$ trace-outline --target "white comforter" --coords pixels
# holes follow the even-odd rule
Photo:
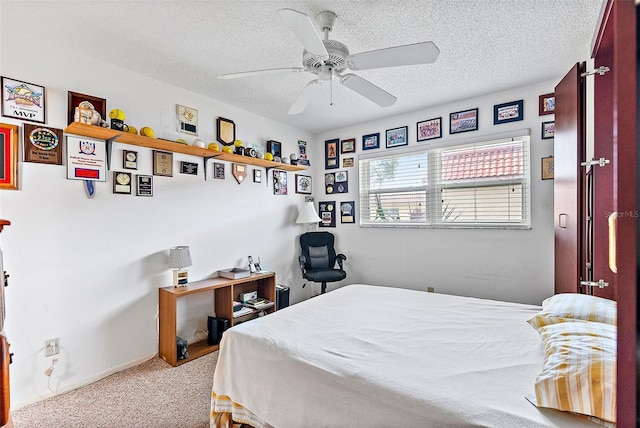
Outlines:
[[[535,306],[368,285],[351,285],[311,299],[262,318],[233,327],[224,334],[213,381],[212,409],[216,409],[217,397],[226,396],[257,416],[257,426],[260,420],[278,428],[361,427],[445,427],[476,426],[499,427],[596,426],[581,417],[548,409],[539,409],[528,402],[524,396],[532,394],[534,381],[541,369],[544,357],[540,336],[525,321],[541,309]]]

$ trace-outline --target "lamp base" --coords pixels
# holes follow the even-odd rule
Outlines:
[[[178,270],[173,270],[173,283],[174,287],[182,287],[187,286],[188,282],[188,271],[185,269],[180,269]]]

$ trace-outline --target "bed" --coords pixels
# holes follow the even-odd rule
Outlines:
[[[211,427],[228,427],[232,419],[258,428],[377,427],[481,426],[496,427],[595,427],[594,420],[569,412],[535,406],[534,384],[544,365],[548,349],[539,332],[528,322],[541,313],[543,307],[378,286],[358,284],[343,287],[225,331],[222,341],[212,387]]]

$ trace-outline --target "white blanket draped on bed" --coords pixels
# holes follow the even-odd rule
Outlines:
[[[544,359],[542,342],[537,332],[525,322],[541,308],[535,306],[368,285],[351,285],[311,299],[262,318],[233,327],[224,334],[214,376],[212,400],[212,426],[214,412],[228,410],[232,401],[255,415],[252,423],[257,426],[264,422],[278,428],[361,427],[413,427],[476,426],[499,427],[596,426],[578,416],[533,406],[524,397],[532,393],[536,376],[541,370]]]

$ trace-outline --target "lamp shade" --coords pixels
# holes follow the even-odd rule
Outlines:
[[[316,223],[321,221],[321,219],[318,215],[314,207],[314,203],[309,201],[310,202],[305,202],[304,206],[300,209],[299,214],[295,222],[295,223],[299,224],[303,224]]]
[[[192,264],[189,247],[187,246],[178,246],[170,248],[169,261],[169,265],[171,269],[182,269],[191,266]]]

